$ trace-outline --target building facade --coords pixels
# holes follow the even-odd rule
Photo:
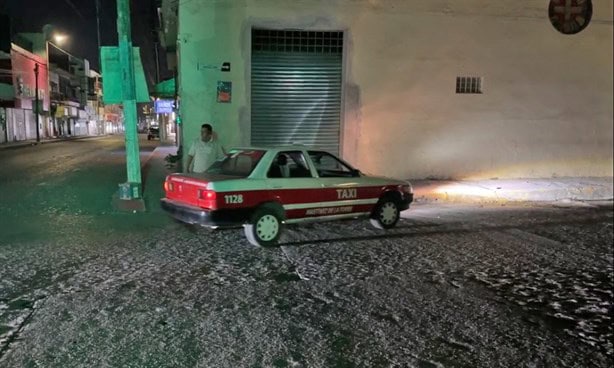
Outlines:
[[[15,44],[11,44],[10,54],[2,52],[0,56],[0,89],[4,92],[0,93],[0,105],[2,118],[0,122],[0,143],[17,141],[45,137],[50,105],[48,82],[48,71],[47,64],[45,59]],[[36,99],[38,87],[38,100]]]
[[[613,111],[612,4],[610,0],[563,1],[527,0],[504,2],[465,0],[314,0],[308,1],[254,0],[196,0],[179,3],[177,47],[179,76],[178,81],[183,141],[188,142],[197,137],[201,123],[212,122],[225,146],[298,142],[330,149],[366,172],[405,178],[491,178],[581,176],[612,176]]]
[[[86,110],[88,101],[89,63],[86,59],[82,59],[74,56],[51,42],[47,42],[46,47],[51,75],[50,84],[52,95],[51,101],[53,114],[52,119],[54,123],[54,136],[70,136],[87,135],[89,122]]]
[[[89,62],[85,59],[79,58],[72,55],[48,40],[49,35],[42,33],[19,33],[11,36],[13,41],[9,52],[0,50],[0,127],[0,143],[11,142],[38,138],[42,139],[58,137],[105,134],[107,130],[102,118],[104,113],[100,103],[102,94],[100,75],[89,69]],[[36,127],[36,88],[38,84],[38,137]],[[33,70],[38,64],[38,71]]]
[[[105,134],[104,109],[104,105],[102,99],[102,76],[97,72],[90,69],[88,77],[88,89],[86,110],[88,123],[88,134],[90,135]]]

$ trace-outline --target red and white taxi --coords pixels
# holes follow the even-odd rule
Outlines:
[[[381,229],[394,228],[400,217],[400,212],[407,209],[413,200],[413,192],[410,183],[398,180],[367,176],[328,152],[309,149],[303,146],[286,146],[271,148],[240,148],[231,150],[225,158],[214,163],[204,174],[172,174],[166,177],[164,187],[166,195],[161,201],[162,208],[175,218],[183,222],[214,228],[243,226],[246,238],[254,245],[267,246],[276,244],[284,224],[349,218],[368,217],[374,226]]]

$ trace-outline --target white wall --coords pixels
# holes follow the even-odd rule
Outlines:
[[[574,36],[562,35],[551,26],[547,14],[548,0],[522,0],[502,2],[470,0],[336,0],[287,1],[265,0],[194,0],[181,4],[179,11],[180,92],[186,143],[197,137],[200,124],[211,121],[225,145],[245,145],[250,141],[250,31],[252,27],[344,30],[346,34],[343,133],[343,157],[365,171],[404,178],[464,178],[582,176],[612,176],[613,97],[612,56],[612,0],[593,0],[593,20],[585,30]],[[455,78],[466,74],[484,77],[484,95],[455,94]],[[217,80],[233,81],[232,104],[220,104],[215,102]],[[232,63],[232,73],[221,73],[218,68],[225,60]],[[202,65],[217,65],[217,70],[206,69]]]

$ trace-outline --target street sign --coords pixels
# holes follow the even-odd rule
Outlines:
[[[124,81],[121,73],[121,69],[119,59],[119,51],[118,47],[105,47],[100,48],[102,66],[103,96],[103,102],[106,104],[119,104],[123,102],[122,87]],[[150,102],[149,93],[147,86],[140,56],[140,49],[137,47],[133,47],[134,73],[135,76],[136,102]]]
[[[156,101],[155,102],[155,112],[159,114],[164,113],[172,113],[174,109],[174,101],[172,100],[158,100]]]

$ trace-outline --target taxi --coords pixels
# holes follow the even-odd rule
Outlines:
[[[212,228],[243,227],[245,236],[250,243],[257,246],[271,246],[277,243],[284,225],[310,221],[325,221],[352,218],[368,218],[373,226],[379,229],[393,228],[399,220],[401,211],[408,209],[413,200],[413,190],[410,182],[366,175],[331,153],[302,146],[285,146],[272,148],[252,147],[232,149],[223,159],[217,161],[203,173],[179,173],[168,175],[164,183],[165,197],[161,199],[161,206],[169,215],[182,222]]]

